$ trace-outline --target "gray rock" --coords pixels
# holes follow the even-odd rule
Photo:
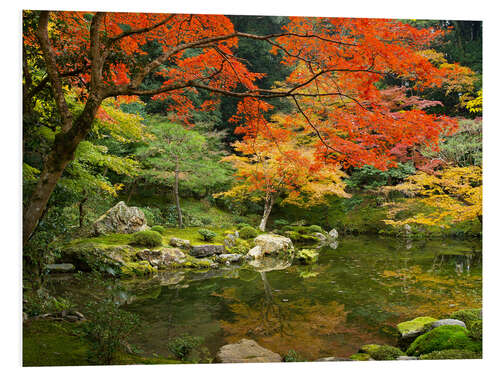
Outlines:
[[[163,268],[175,265],[179,265],[184,263],[186,259],[186,255],[178,248],[162,248],[158,250],[153,250],[145,249],[140,251],[136,253],[136,257],[140,260],[144,260],[149,262],[153,267]]]
[[[255,247],[249,250],[247,254],[247,258],[251,259],[263,257],[262,248],[259,246],[255,246]]]
[[[191,247],[190,241],[189,240],[181,239],[174,237],[172,237],[169,242],[170,245],[174,247],[186,249],[190,249]]]
[[[319,232],[314,232],[316,233],[311,234],[315,237],[320,241],[323,242],[327,241],[327,237],[323,234]]]
[[[329,237],[333,240],[336,240],[338,237],[338,231],[334,228],[328,233]]]
[[[115,233],[133,233],[144,230],[148,228],[146,218],[143,212],[138,207],[129,207],[122,201],[121,201],[107,211],[107,212],[94,222],[93,226],[93,230],[96,235]]]
[[[216,360],[222,363],[236,363],[277,362],[281,362],[281,358],[280,355],[262,347],[252,340],[242,339],[239,342],[222,346],[217,353]]]
[[[260,246],[262,255],[269,254],[273,254],[283,252],[290,250],[293,250],[293,244],[290,238],[278,235],[272,234],[261,234],[255,238],[254,242],[256,246]]]
[[[339,244],[338,241],[333,241],[329,243],[329,247],[335,250],[336,249],[337,249]]]
[[[50,271],[55,273],[58,272],[71,272],[75,270],[75,266],[73,264],[69,263],[63,263],[59,264],[48,264],[46,265],[46,269]]]
[[[324,357],[326,358],[321,358],[316,360],[315,362],[320,362],[327,361],[325,362],[334,361],[352,361],[354,360],[349,358],[333,357]]]
[[[192,246],[190,250],[190,255],[191,255],[198,258],[210,256],[224,253],[225,249],[224,245],[214,245],[207,244],[203,245],[200,245]]]
[[[224,239],[224,244],[227,248],[231,248],[235,246],[236,242],[236,240],[238,237],[234,234],[228,234]]]
[[[410,356],[400,356],[396,359],[399,360],[418,360],[418,357]]]
[[[240,254],[219,254],[221,255],[217,255],[216,259],[218,262],[225,263],[230,262],[228,263],[233,263],[240,262],[243,258],[244,257]]]
[[[445,325],[456,325],[461,326],[464,328],[466,328],[466,324],[463,322],[459,320],[455,319],[440,319],[442,320],[438,320],[431,323],[430,326],[432,329]]]

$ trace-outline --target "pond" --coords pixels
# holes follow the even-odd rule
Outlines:
[[[319,261],[312,265],[301,265],[281,259],[266,259],[267,263],[256,268],[251,265],[229,266],[203,272],[181,270],[161,273],[153,278],[120,281],[122,307],[139,315],[144,324],[132,335],[131,343],[146,356],[172,357],[167,346],[170,339],[184,335],[196,336],[202,338],[202,345],[193,354],[195,360],[209,361],[221,346],[245,338],[253,339],[262,346],[283,355],[292,349],[307,361],[329,356],[346,357],[357,352],[361,345],[372,343],[396,345],[397,340],[396,323],[420,316],[441,317],[460,309],[482,307],[482,254],[480,241],[459,240],[409,241],[368,236],[343,237],[336,248],[326,247],[321,249]],[[83,280],[71,278],[54,278],[51,283],[61,295],[70,292],[83,300],[96,291]]]

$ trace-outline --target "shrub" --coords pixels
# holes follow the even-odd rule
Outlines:
[[[246,239],[254,238],[258,236],[258,233],[256,229],[252,227],[248,226],[244,226],[239,230],[239,234],[241,238]]]
[[[398,348],[392,346],[386,345],[382,345],[379,347],[371,353],[371,357],[376,360],[395,360],[400,356],[404,356],[404,353]]]
[[[144,214],[146,218],[148,225],[153,225],[157,224],[162,223],[166,220],[165,219],[160,209],[155,207],[140,207],[141,210]]]
[[[483,319],[482,318],[482,309],[463,309],[465,310],[461,310],[454,312],[456,313],[451,314],[450,318],[459,320],[463,321],[466,325],[468,329],[471,329],[471,326],[472,322]]]
[[[139,322],[138,316],[129,312],[120,309],[118,304],[110,300],[105,301],[93,302],[86,305],[86,314],[89,319],[83,324],[82,328],[90,342],[89,357],[89,362],[97,364],[111,364],[118,350],[127,348],[126,338],[130,335],[133,330],[137,329]]]
[[[472,322],[470,326],[470,336],[475,339],[478,340],[482,340],[482,320],[477,320],[473,322]]]
[[[230,253],[237,254],[246,254],[250,249],[250,245],[247,241],[240,238],[237,238],[233,241],[235,242],[234,246],[229,249]]]
[[[40,289],[34,292],[24,294],[23,311],[29,316],[35,316],[47,313],[53,313],[68,310],[73,307],[70,301],[62,297],[54,297],[49,294],[45,289]]]
[[[350,359],[351,359],[355,361],[367,361],[371,359],[370,355],[366,353],[357,353],[352,355],[351,354]]]
[[[274,220],[275,227],[276,226],[280,227],[288,225],[289,223],[287,220],[283,219],[278,219]]]
[[[300,362],[304,361],[295,350],[292,349],[291,348],[283,358],[283,361],[286,362]]]
[[[193,349],[200,345],[202,341],[202,337],[189,336],[188,334],[183,336],[177,337],[169,342],[167,346],[169,350],[177,359],[182,360],[186,358]]]
[[[156,225],[150,228],[152,229],[150,230],[155,231],[161,234],[164,234],[165,230],[165,228],[159,225]]]
[[[309,226],[309,232],[310,234],[315,233],[317,232],[322,233],[324,232],[322,228],[318,225],[313,225]]]
[[[215,238],[217,234],[214,232],[210,230],[206,229],[202,229],[198,230],[198,232],[203,238],[204,241],[206,241],[210,242]]]
[[[445,325],[436,328],[416,338],[416,339],[410,346],[407,351],[407,354],[411,356],[416,354],[416,356],[442,350],[451,349],[462,349],[477,352],[481,350],[481,343],[470,338],[468,330],[460,326]]]
[[[133,244],[153,247],[158,246],[162,244],[162,236],[158,232],[151,230],[144,230],[146,231],[142,231],[134,233],[133,236],[131,243]]]
[[[422,355],[419,358],[423,360],[430,360],[451,359],[478,359],[482,357],[479,353],[476,353],[468,350],[452,349],[446,349],[448,350],[436,351]]]

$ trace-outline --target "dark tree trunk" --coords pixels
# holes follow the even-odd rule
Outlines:
[[[176,156],[175,175],[174,185],[173,189],[175,202],[178,216],[178,224],[179,228],[183,228],[183,220],[181,208],[180,204],[179,191],[179,163],[178,156]]]
[[[84,205],[87,200],[88,200],[88,196],[86,194],[83,199],[79,202],[79,227],[81,228],[83,227],[84,219]]]

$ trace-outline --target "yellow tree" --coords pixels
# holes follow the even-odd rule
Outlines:
[[[383,191],[398,190],[415,199],[402,204],[396,204],[396,210],[392,210],[393,214],[399,210],[406,208],[413,202],[421,202],[435,209],[430,213],[421,213],[404,220],[395,220],[391,218],[384,221],[388,224],[399,226],[412,223],[447,227],[449,222],[454,223],[475,219],[482,221],[482,168],[477,166],[470,166],[466,167],[454,167],[448,168],[434,175],[421,172],[407,178],[406,182],[393,187],[384,187]]]

